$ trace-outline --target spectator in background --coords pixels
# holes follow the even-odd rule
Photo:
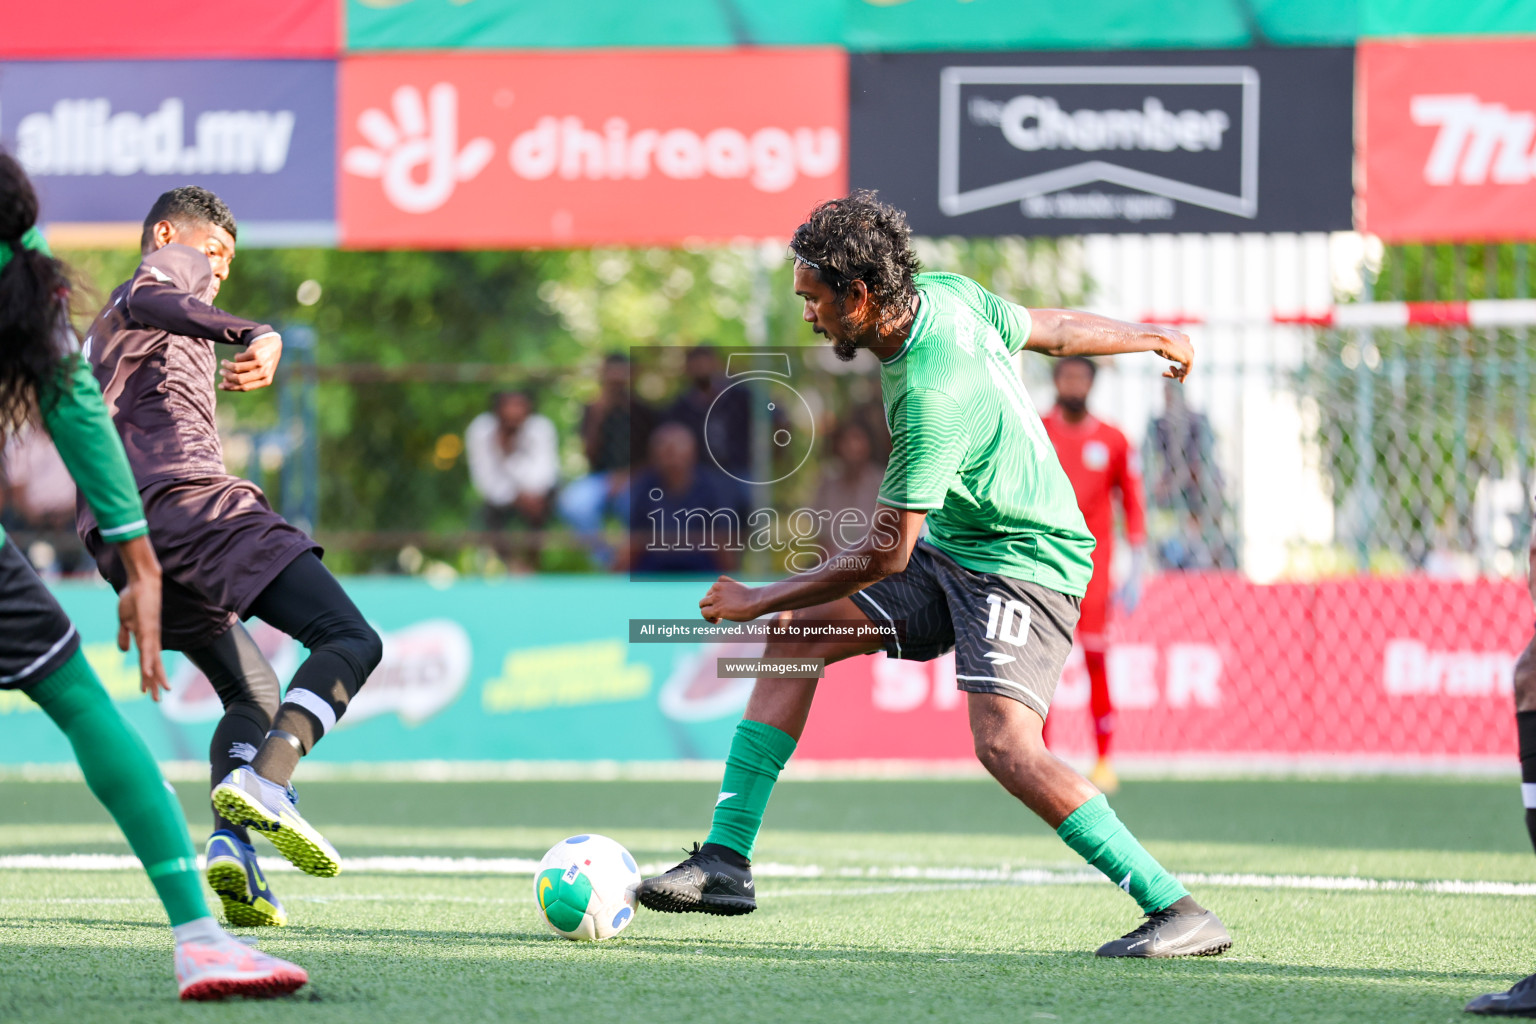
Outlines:
[[[630,572],[637,574],[700,574],[708,576],[736,568],[740,559],[738,540],[744,538],[747,510],[743,488],[732,478],[699,458],[697,442],[686,425],[668,422],[656,428],[650,443],[650,466],[635,476],[632,491]]]
[[[878,400],[859,402],[838,415],[843,422],[853,422],[862,426],[871,443],[871,458],[883,468],[888,462],[891,449],[891,439],[883,405]]]
[[[558,438],[551,420],[534,412],[532,397],[523,391],[506,391],[493,396],[491,410],[476,417],[466,429],[465,446],[472,485],[483,501],[482,519],[486,530],[502,531],[518,520],[535,530],[541,530],[547,520],[550,498],[558,478]],[[535,541],[528,550],[536,557],[539,544]],[[503,550],[504,558],[511,553],[509,548]]]
[[[1170,381],[1165,383],[1165,412],[1152,421],[1148,439],[1156,470],[1153,498],[1158,507],[1171,509],[1183,524],[1181,532],[1158,544],[1160,559],[1169,568],[1185,570],[1235,567],[1235,558],[1225,535],[1223,520],[1225,508],[1223,475],[1216,461],[1214,435],[1207,417],[1189,408],[1183,388]]]
[[[699,344],[688,351],[683,372],[688,386],[667,411],[662,419],[684,425],[693,435],[700,458],[713,457],[709,460],[736,477],[747,477],[751,468],[752,415],[749,389],[738,388],[722,397],[727,382],[721,371],[720,356],[714,348]]]
[[[630,519],[630,497],[629,478],[633,468],[644,463],[656,416],[647,404],[631,394],[631,363],[626,355],[614,353],[605,358],[601,371],[599,398],[584,409],[580,426],[589,472],[565,486],[558,499],[559,513],[592,548],[594,556],[604,568],[612,564],[613,553],[601,540],[604,518],[611,515],[627,525]]]
[[[884,465],[876,461],[873,440],[866,426],[858,419],[852,418],[839,423],[830,434],[828,441],[834,460],[823,469],[813,505],[815,512],[830,514],[831,520],[823,520],[823,536],[834,550],[857,542],[851,531],[844,537],[842,529],[835,529],[838,515],[845,510],[856,510],[865,518],[874,510],[885,469]]]
[[[30,423],[11,438],[4,449],[5,499],[9,514],[6,521],[19,530],[52,535],[28,546],[28,554],[41,575],[77,572],[88,565],[74,531],[76,490],[72,479],[51,440],[42,429]]]
[[[1076,634],[1090,682],[1090,701],[1098,758],[1087,778],[1105,794],[1118,791],[1118,780],[1109,758],[1115,719],[1107,668],[1107,633],[1111,601],[1111,568],[1115,535],[1115,496],[1123,511],[1125,535],[1132,552],[1130,570],[1115,599],[1128,615],[1138,603],[1144,566],[1145,518],[1138,459],[1121,430],[1089,414],[1088,399],[1097,375],[1097,365],[1085,357],[1069,356],[1053,364],[1056,404],[1042,422],[1073,489],[1088,530],[1095,538],[1092,576],[1081,604]]]

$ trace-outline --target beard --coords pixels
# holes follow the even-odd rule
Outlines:
[[[1087,403],[1086,398],[1077,398],[1057,397],[1057,405],[1065,412],[1075,415],[1086,413],[1087,409]]]
[[[850,316],[843,314],[839,318],[843,339],[833,339],[833,353],[840,360],[846,362],[852,361],[857,355],[858,347],[855,338],[862,325]]]

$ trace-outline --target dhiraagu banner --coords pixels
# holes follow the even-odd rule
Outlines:
[[[543,577],[524,581],[462,582],[440,589],[416,579],[356,578],[345,581],[348,591],[384,638],[384,659],[337,728],[315,749],[314,760],[337,762],[463,760],[644,761],[723,757],[753,681],[716,678],[716,658],[761,653],[747,646],[628,642],[630,618],[695,616],[701,585],[636,583],[621,578]],[[54,591],[81,632],[87,656],[123,710],[161,760],[203,760],[222,706],[206,679],[179,654],[166,656],[173,691],[157,705],[140,694],[136,657],[116,650],[115,599],[105,586],[63,584]],[[62,763],[74,760],[64,737],[23,693],[0,690],[0,764]],[[298,643],[255,619],[246,624],[285,684],[305,656]]]

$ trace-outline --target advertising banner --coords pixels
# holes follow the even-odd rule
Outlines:
[[[814,203],[846,189],[846,56],[832,50],[436,55],[354,58],[342,63],[340,225],[346,246],[451,248],[528,246],[659,245],[748,237],[787,237]]]
[[[1361,14],[1352,0],[1291,0],[1245,8],[1226,0],[1181,0],[1176,4],[1150,4],[1140,0],[1100,0],[1090,5],[1026,4],[1011,0],[678,0],[663,4],[637,4],[629,0],[571,0],[559,5],[532,4],[522,0],[348,0],[347,9],[348,50],[472,48],[609,48],[670,46],[837,45],[856,50],[1043,49],[1209,47],[1352,44]],[[1455,14],[1466,17],[1466,5],[1459,5]]]
[[[312,758],[340,762],[439,760],[667,760],[723,757],[752,680],[715,680],[713,655],[732,655],[729,645],[712,645],[706,673],[700,645],[628,644],[628,618],[669,611],[681,616],[697,609],[698,584],[632,584],[620,579],[569,577],[493,583],[467,581],[442,590],[415,579],[359,578],[344,580],[347,590],[384,640],[383,662]],[[136,657],[119,653],[115,645],[115,600],[105,587],[76,584],[54,590],[82,634],[86,656],[159,759],[201,760],[222,709],[207,679],[179,655],[166,656],[172,691],[158,705],[139,695]],[[29,699],[16,691],[0,691],[0,763],[64,763],[72,760],[68,743]],[[298,643],[255,619],[246,624],[285,684],[306,654]]]
[[[1015,0],[908,0],[899,4],[883,0],[850,0],[842,5],[845,12],[844,39],[852,50],[933,50],[1104,49],[1188,47],[1240,47],[1263,43],[1293,45],[1347,44],[1353,42],[1356,11],[1348,0],[1288,0],[1283,4],[1236,5],[1225,0],[1184,0],[1170,4],[1152,4],[1136,0],[1097,0],[1089,5],[1020,3]]]
[[[1530,70],[1536,55],[1536,39],[1515,39],[1361,43],[1360,55],[1362,167],[1361,183],[1362,229],[1390,241],[1503,241],[1536,238],[1536,81]]]
[[[49,0],[45,3],[7,3],[0,38],[0,58],[114,58],[137,57],[175,58],[193,54],[211,58],[250,57],[335,57],[341,41],[341,0],[220,0],[215,4],[192,7],[177,0]]]
[[[1513,665],[1530,636],[1530,599],[1522,583],[1512,581],[1450,582],[1420,578],[1347,580],[1312,584],[1257,585],[1223,574],[1171,573],[1154,578],[1134,615],[1114,625],[1107,661],[1115,712],[1114,752],[1132,759],[1218,758],[1229,762],[1351,758],[1374,762],[1417,762],[1504,758],[1517,764],[1512,687]],[[963,695],[955,692],[953,658],[923,664],[870,658],[851,661],[829,671],[796,757],[810,759],[966,759],[972,756]],[[1079,652],[1073,651],[1055,697],[1049,721],[1051,747],[1064,754],[1090,757],[1094,749],[1087,675]]]
[[[568,0],[559,4],[536,4],[521,0],[347,0],[347,44],[350,52],[393,49],[416,50],[460,47],[485,49],[606,48],[772,45],[838,45],[843,3],[833,0],[671,0],[664,4],[635,3],[631,0]]]
[[[88,61],[11,63],[0,69],[0,145],[19,157],[39,191],[44,222],[140,222],[160,193],[177,185],[198,184],[215,191],[228,203],[242,227],[260,223],[280,238],[296,242],[333,240],[335,212],[335,64],[331,61]]]
[[[1512,668],[1529,635],[1529,596],[1518,581],[1457,583],[1415,578],[1259,586],[1227,574],[1174,574],[1153,579],[1136,614],[1115,625],[1108,661],[1117,719],[1115,753],[1131,758],[1221,758],[1233,763],[1338,758],[1406,762],[1515,759]],[[501,583],[462,582],[441,590],[412,579],[357,578],[346,588],[384,637],[384,661],[313,758],[333,762],[440,760],[650,761],[724,757],[754,681],[721,677],[721,662],[758,656],[761,642],[637,642],[629,620],[662,616],[693,620],[700,584],[637,584],[610,577],[545,577]],[[963,761],[973,758],[964,695],[955,688],[952,656],[923,664],[871,656],[829,666],[795,759],[807,762],[878,760]],[[84,638],[86,655],[160,759],[201,760],[221,707],[208,682],[177,655],[168,658],[173,690],[158,706],[139,695],[136,661],[115,649],[115,604],[106,588],[72,584],[57,591]],[[0,690],[0,764],[68,762],[72,757],[65,739],[23,694]],[[1092,750],[1088,681],[1080,655],[1072,655],[1049,716],[1051,743],[1061,753],[1087,756]],[[253,619],[249,627],[283,680],[304,657],[300,645]]]
[[[1339,47],[1258,50],[1125,53],[909,53],[853,56],[851,63],[850,174],[853,185],[879,189],[884,199],[906,210],[916,233],[936,235],[1056,235],[1101,232],[1210,232],[1346,230],[1351,224],[1353,51]]]

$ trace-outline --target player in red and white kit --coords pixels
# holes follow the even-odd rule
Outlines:
[[[1117,491],[1123,511],[1126,537],[1133,550],[1131,571],[1116,598],[1128,613],[1139,598],[1144,559],[1145,529],[1143,495],[1137,458],[1123,432],[1088,413],[1088,399],[1098,368],[1089,358],[1070,357],[1056,363],[1053,378],[1057,394],[1056,406],[1042,421],[1073,488],[1082,514],[1096,542],[1093,554],[1093,574],[1082,602],[1076,640],[1083,652],[1091,687],[1091,704],[1099,760],[1087,777],[1103,792],[1114,793],[1119,782],[1108,757],[1114,728],[1114,713],[1106,670],[1107,630],[1111,592],[1110,570],[1114,538],[1114,495]]]

